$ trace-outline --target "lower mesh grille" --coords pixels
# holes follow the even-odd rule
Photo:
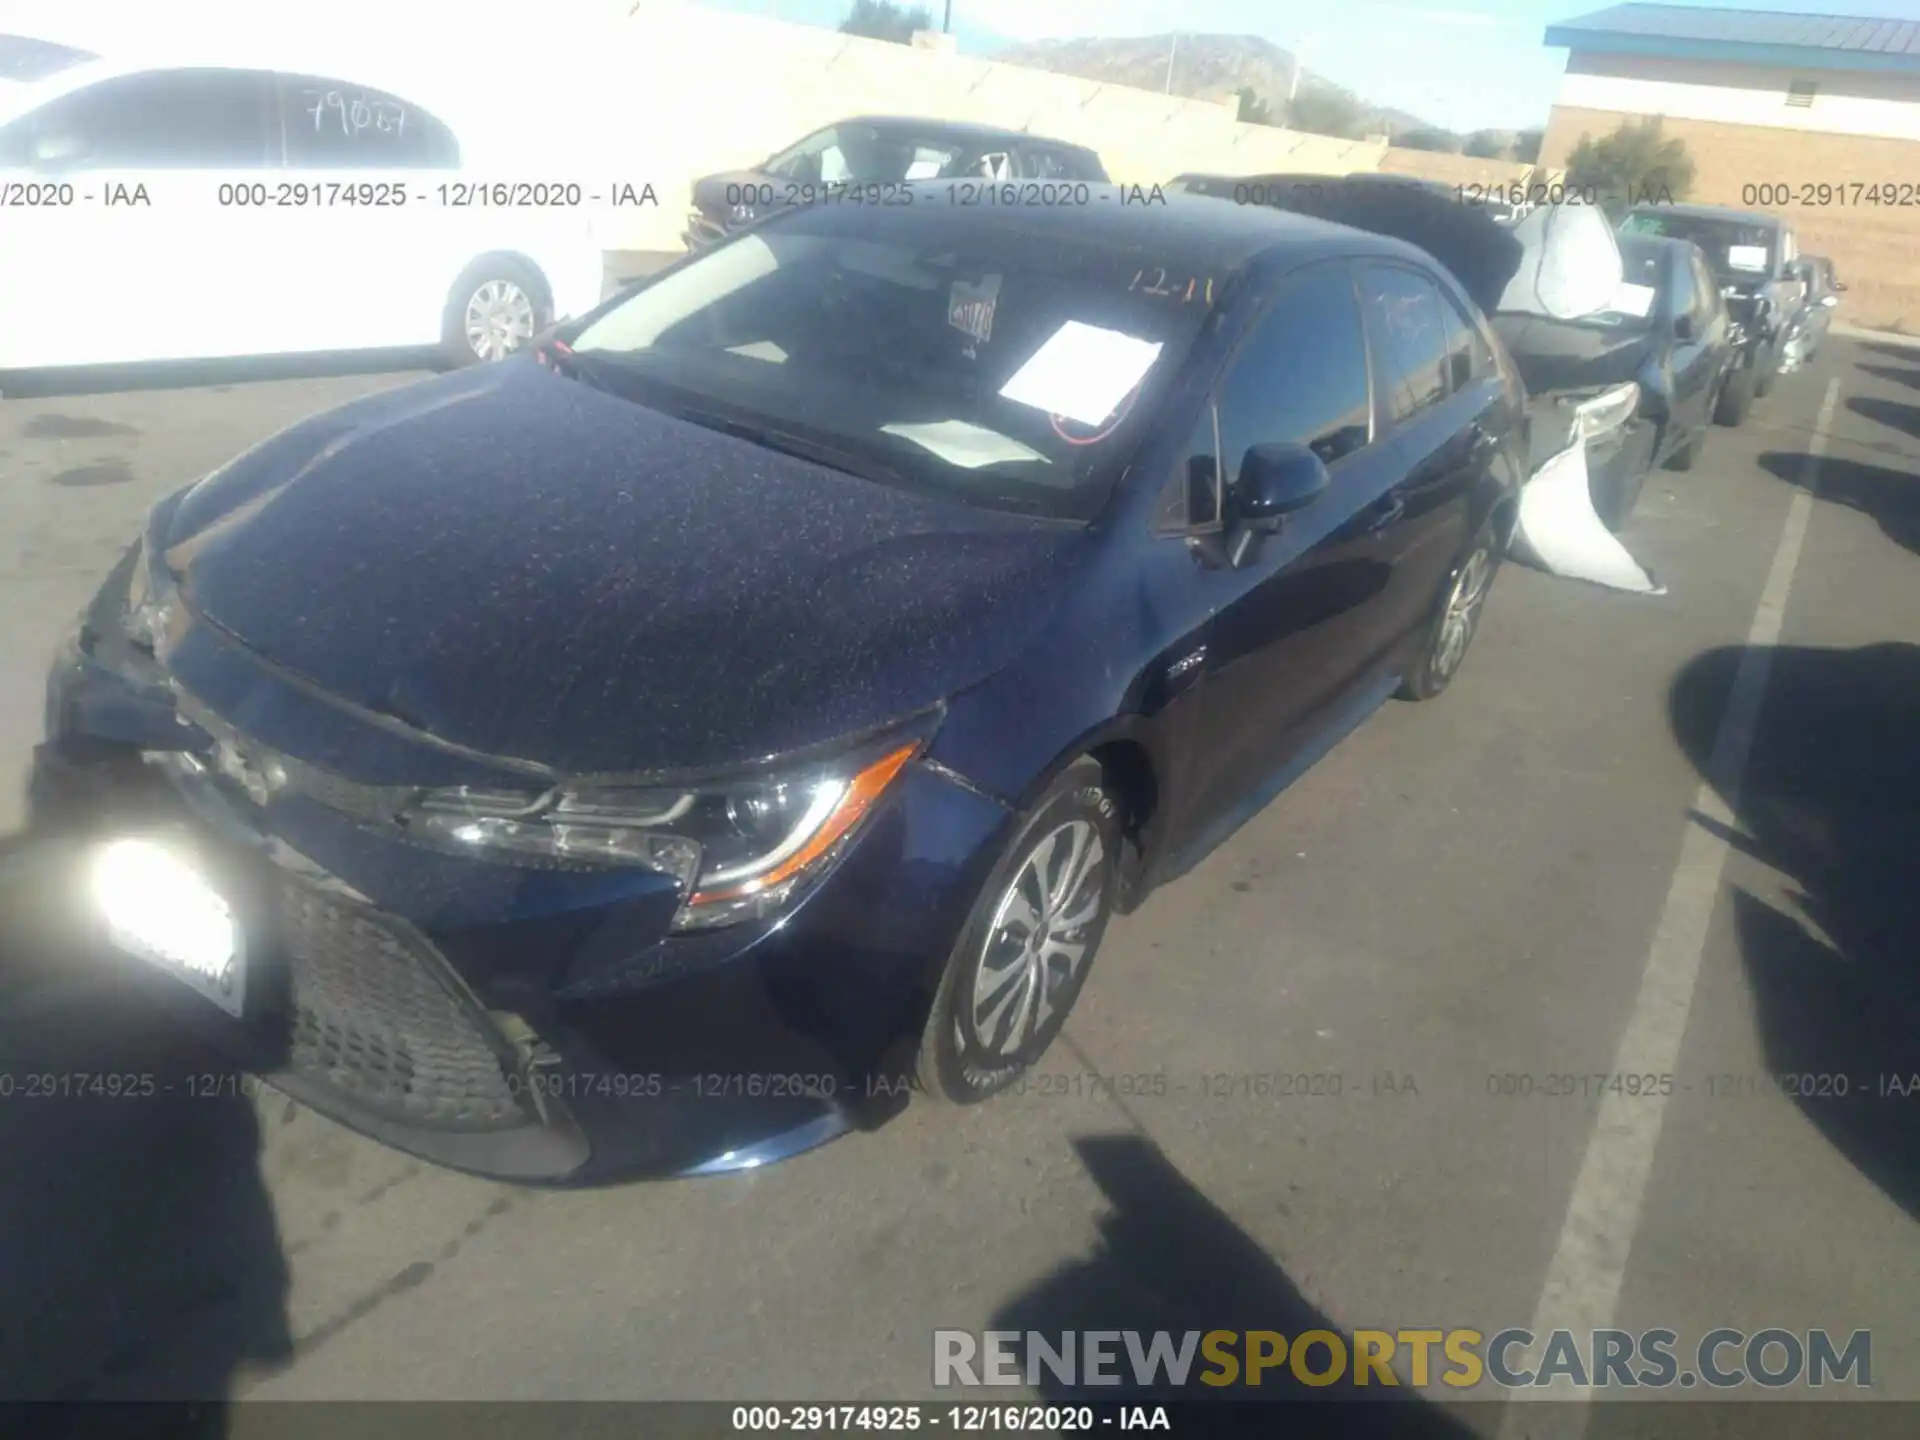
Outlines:
[[[527,1123],[530,1117],[516,1099],[496,1051],[462,1005],[437,978],[411,940],[348,905],[297,884],[282,883],[278,899],[279,933],[288,968],[291,1009],[291,1069],[309,1078],[325,1082],[360,1105],[402,1121],[465,1129],[504,1128]]]

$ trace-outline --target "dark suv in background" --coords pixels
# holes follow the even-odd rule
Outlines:
[[[809,135],[749,169],[718,173],[695,180],[692,191],[693,208],[684,238],[690,250],[709,245],[733,229],[794,205],[832,199],[847,187],[958,179],[1055,181],[1105,183],[1110,179],[1098,155],[1089,148],[1024,132],[979,124],[915,117],[860,117],[842,120]],[[874,204],[889,203],[888,195],[875,195]]]
[[[1800,318],[1805,288],[1795,268],[1799,258],[1795,233],[1781,217],[1708,205],[1663,204],[1637,206],[1629,212],[1621,227],[1623,234],[1646,234],[1693,241],[1700,248],[1721,290],[1736,329],[1735,342],[1741,357],[1740,370],[1729,380],[1730,396],[1765,396],[1782,367],[1786,342]]]

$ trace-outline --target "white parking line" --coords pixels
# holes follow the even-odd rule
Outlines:
[[[1532,1322],[1535,1338],[1563,1328],[1581,1335],[1612,1324],[1663,1122],[1666,1098],[1608,1095],[1603,1098]],[[1613,1074],[1672,1073],[1676,1067],[1729,847],[1715,832],[1690,822],[1649,949],[1634,1007],[1614,1058]],[[1837,378],[1828,385],[1795,493],[1694,805],[1696,812],[1733,831],[1733,813],[1762,705],[1770,666],[1806,531],[1839,390]],[[1537,1440],[1546,1435],[1576,1437],[1585,1434],[1592,1389],[1558,1382],[1551,1386],[1511,1392],[1511,1399],[1569,1401],[1549,1412],[1510,1406],[1504,1416],[1499,1440]],[[1521,1361],[1519,1351],[1508,1352],[1515,1368],[1538,1365],[1539,1345]]]

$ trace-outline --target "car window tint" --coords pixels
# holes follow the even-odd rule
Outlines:
[[[1490,345],[1480,327],[1451,296],[1446,296],[1443,308],[1448,340],[1448,365],[1454,389],[1458,389],[1496,373],[1498,368]]]
[[[264,72],[214,69],[177,69],[117,77],[62,96],[27,117],[8,135],[13,160],[54,170],[93,170],[119,168],[250,168],[265,165],[268,154],[268,79]]]
[[[333,79],[301,75],[278,76],[278,115],[289,167],[319,169],[448,169],[459,165],[459,145],[448,127],[418,106],[384,91]]]
[[[1167,531],[1181,532],[1214,528],[1219,524],[1222,484],[1216,455],[1215,406],[1209,404],[1204,407],[1175,464],[1175,472],[1164,494],[1155,528]]]
[[[1447,394],[1446,350],[1447,342],[1440,297],[1432,283],[1415,272],[1396,266],[1370,265],[1363,268],[1362,286],[1367,300],[1367,324],[1374,341],[1388,418],[1397,425]]]
[[[1220,452],[1229,477],[1236,474],[1249,448],[1278,441],[1307,445],[1330,465],[1368,442],[1370,427],[1370,401],[1363,327],[1351,280],[1344,266],[1321,266],[1293,279],[1262,316],[1237,351],[1218,391]]]

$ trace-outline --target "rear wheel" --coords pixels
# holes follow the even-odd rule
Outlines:
[[[1477,631],[1484,603],[1500,564],[1501,550],[1499,529],[1490,518],[1482,527],[1461,563],[1452,572],[1441,604],[1424,641],[1418,661],[1399,687],[1398,698],[1414,701],[1430,699],[1443,692],[1452,681]]]
[[[1680,472],[1693,470],[1701,446],[1705,437],[1704,431],[1697,431],[1669,456],[1666,464],[1669,469]]]
[[[551,321],[551,305],[544,280],[533,267],[509,256],[477,261],[454,283],[443,319],[442,351],[448,364],[457,367],[506,359],[520,350]]]
[[[945,967],[921,1040],[916,1065],[920,1088],[933,1097],[960,1104],[979,1102],[1006,1088],[1043,1055],[1058,1034],[1082,988],[1112,912],[1117,886],[1116,860],[1120,851],[1120,817],[1099,762],[1084,756],[1069,765],[1019,821],[1013,837],[979,894]]]
[[[1751,408],[1755,393],[1754,371],[1748,366],[1740,366],[1727,377],[1713,410],[1713,420],[1719,426],[1734,428],[1743,424]]]

